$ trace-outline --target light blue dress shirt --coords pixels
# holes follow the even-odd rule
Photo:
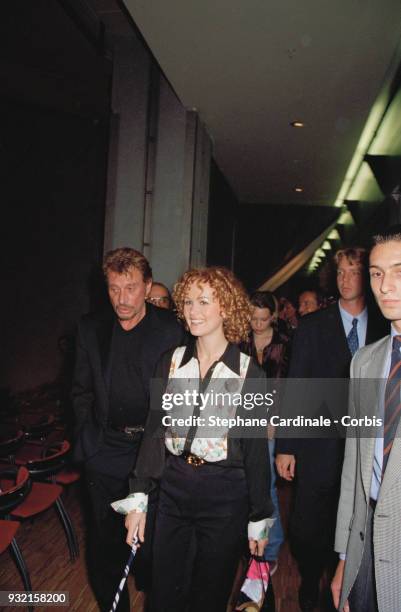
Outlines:
[[[358,319],[357,330],[359,348],[365,346],[367,329],[368,317],[367,307],[364,308],[361,313],[356,316],[349,313],[342,307],[339,300],[338,304],[341,317],[346,337],[349,334],[352,328],[352,323],[353,319]]]

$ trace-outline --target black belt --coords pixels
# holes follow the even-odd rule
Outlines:
[[[369,503],[369,504],[373,511],[375,510],[377,504],[377,500],[370,498]]]
[[[119,426],[110,424],[109,427],[113,430],[127,435],[133,437],[138,434],[144,432],[144,426]]]

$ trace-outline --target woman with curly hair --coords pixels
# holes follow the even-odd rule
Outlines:
[[[225,612],[247,535],[250,554],[262,555],[267,539],[273,508],[269,494],[270,468],[263,433],[249,430],[244,438],[241,426],[220,426],[205,428],[202,422],[209,416],[249,417],[251,411],[237,404],[229,407],[203,405],[199,398],[222,391],[232,399],[235,395],[243,398],[252,389],[251,378],[262,384],[264,375],[253,359],[240,351],[238,344],[247,338],[250,327],[250,303],[243,287],[229,270],[214,267],[187,271],[175,286],[173,296],[178,314],[192,336],[191,343],[164,354],[157,368],[156,378],[163,380],[164,394],[158,396],[156,409],[152,403],[129,497],[113,504],[114,509],[126,514],[127,544],[137,535],[141,543],[144,539],[148,493],[160,480],[160,496],[154,536],[153,559],[153,583],[150,602],[153,612],[202,612]],[[189,399],[183,407],[179,402],[168,412],[161,410],[164,400],[186,395]],[[175,425],[174,417],[182,416],[181,424]]]

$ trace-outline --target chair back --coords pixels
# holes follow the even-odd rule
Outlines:
[[[12,458],[16,452],[22,445],[24,441],[24,431],[4,426],[0,435],[0,457],[5,458]]]
[[[44,445],[41,451],[41,457],[37,459],[28,460],[25,465],[28,470],[31,477],[35,480],[46,480],[55,475],[66,467],[70,450],[70,443],[66,440],[59,442],[54,442],[48,445]]]
[[[32,484],[27,468],[24,466],[18,467],[12,465],[0,468],[0,516],[6,516],[16,507],[22,503],[31,490]]]
[[[34,418],[28,418],[28,415],[25,415],[25,419],[23,421],[23,425],[25,434],[25,438],[29,440],[44,440],[54,428],[55,420],[54,415],[46,414],[48,415],[41,415],[38,419],[37,415],[34,415]]]

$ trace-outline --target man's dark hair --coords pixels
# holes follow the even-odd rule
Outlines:
[[[309,293],[313,293],[319,306],[320,307],[323,303],[323,297],[320,291],[314,288],[304,288],[303,290],[299,292],[298,297],[298,299],[303,294],[307,292]]]
[[[152,286],[158,286],[163,288],[167,293],[170,299],[171,299],[171,295],[169,290],[167,286],[162,283],[157,281],[153,281]]]
[[[127,247],[122,247],[108,252],[104,257],[103,266],[103,273],[107,280],[107,273],[110,271],[120,274],[125,274],[132,268],[139,270],[145,283],[152,278],[152,270],[147,260],[142,253],[134,249]]]
[[[389,227],[382,232],[373,236],[372,241],[372,247],[381,244],[391,241],[396,241],[401,242],[401,224],[396,224]]]

